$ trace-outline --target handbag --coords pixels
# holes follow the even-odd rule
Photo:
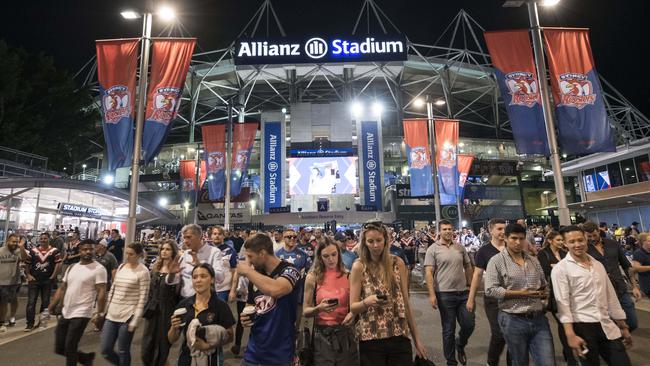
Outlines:
[[[419,357],[420,356],[416,356],[414,363],[414,366],[435,366],[434,362],[428,359]]]

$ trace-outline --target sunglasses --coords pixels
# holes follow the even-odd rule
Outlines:
[[[297,235],[287,235],[289,236],[284,236],[285,239],[297,239]]]
[[[364,223],[362,227],[364,230],[369,229],[379,229],[383,228],[383,223],[380,221],[370,221],[372,222],[368,222]]]

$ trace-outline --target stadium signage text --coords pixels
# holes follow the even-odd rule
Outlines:
[[[98,218],[102,216],[100,209],[67,203],[61,203],[60,206],[60,214],[65,215]]]
[[[408,45],[405,37],[398,35],[396,36],[368,36],[364,38],[354,37],[314,37],[302,39],[241,39],[236,42],[234,60],[236,65],[282,64],[317,63],[346,62],[404,61],[407,59]]]

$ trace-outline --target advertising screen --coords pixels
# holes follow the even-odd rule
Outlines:
[[[357,157],[321,157],[317,158],[289,158],[289,190],[291,195],[320,195],[343,194],[353,194],[357,192]]]
[[[593,192],[597,191],[596,184],[594,177],[594,173],[586,175],[585,173],[584,178],[585,191],[588,192]]]

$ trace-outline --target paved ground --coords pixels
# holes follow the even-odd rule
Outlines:
[[[53,353],[53,345],[54,329],[52,323],[49,329],[38,330],[32,333],[23,333],[24,318],[12,329],[8,333],[0,334],[0,364],[9,366],[18,365],[60,365],[64,364],[63,358]],[[411,299],[419,329],[427,345],[436,365],[444,365],[444,359],[442,355],[441,332],[439,314],[431,309],[426,296],[420,288],[414,286]],[[645,301],[638,306],[644,310],[638,310],[640,328],[633,333],[635,344],[629,351],[634,366],[650,366],[650,308],[650,301]],[[489,327],[482,306],[482,301],[479,300],[476,316],[476,329],[470,340],[467,350],[468,364],[472,366],[485,365],[485,360],[489,338]],[[80,350],[98,352],[99,346],[99,334],[94,332],[89,328],[81,341]],[[141,365],[140,356],[140,345],[141,333],[137,332],[132,347],[133,365]],[[235,358],[227,351],[226,366],[240,365],[241,359]],[[564,365],[561,355],[561,347],[556,335],[556,359],[558,365]],[[19,318],[24,314],[24,299],[21,299]],[[95,365],[109,365],[103,360],[98,358]],[[551,318],[551,327],[555,334],[556,326]],[[173,350],[173,356],[178,353],[178,346]]]

